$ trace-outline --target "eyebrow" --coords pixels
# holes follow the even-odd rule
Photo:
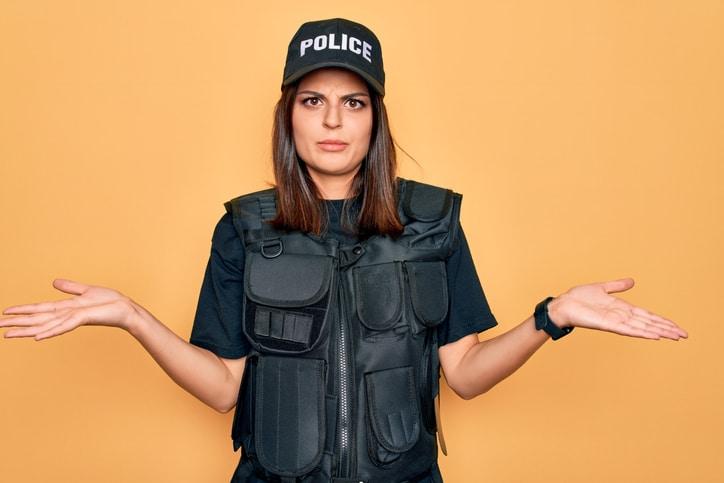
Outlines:
[[[341,99],[346,100],[353,97],[359,96],[363,96],[370,97],[369,94],[362,92],[355,92],[353,93],[347,94],[340,97]],[[323,99],[327,98],[321,93],[315,91],[309,90],[305,90],[297,92],[297,96],[301,95],[306,93],[314,95]]]

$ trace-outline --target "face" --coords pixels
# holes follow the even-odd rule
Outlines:
[[[373,112],[367,85],[357,74],[343,68],[319,68],[305,75],[300,81],[292,111],[293,138],[298,155],[306,165],[310,175],[324,198],[346,198],[352,180],[359,169],[369,149],[373,120]]]

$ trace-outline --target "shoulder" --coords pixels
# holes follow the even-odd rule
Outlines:
[[[400,177],[397,177],[398,187],[401,191],[405,191],[409,187],[412,191],[417,190],[430,193],[441,193],[448,192],[452,194],[460,194],[448,187],[444,186],[427,183],[417,180]]]
[[[225,211],[215,225],[212,237],[212,245],[218,249],[221,249],[237,245],[238,235],[234,224],[232,214]]]
[[[458,211],[462,195],[447,187],[425,183],[415,180],[398,177],[398,193],[400,206],[405,215],[420,221],[432,221],[437,220],[452,212]]]
[[[272,187],[242,194],[235,197],[225,202],[224,205],[227,213],[233,213],[246,204],[260,198],[275,199],[276,189]]]

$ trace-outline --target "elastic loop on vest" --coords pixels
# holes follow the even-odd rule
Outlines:
[[[262,255],[266,258],[273,258],[277,257],[282,254],[283,250],[283,244],[281,238],[276,238],[272,239],[265,239],[260,242],[260,251]],[[278,245],[278,250],[275,252],[267,252],[267,247],[274,247]]]

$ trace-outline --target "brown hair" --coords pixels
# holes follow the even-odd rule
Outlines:
[[[403,228],[397,213],[397,199],[396,156],[384,101],[368,84],[373,114],[373,125],[368,152],[352,182],[351,191],[353,198],[344,200],[342,222],[346,229],[364,239],[373,234],[399,236]],[[277,201],[277,216],[269,221],[275,229],[298,230],[318,235],[327,230],[328,221],[324,204],[316,185],[309,175],[306,165],[296,152],[292,134],[292,111],[299,81],[284,87],[275,108],[272,132],[272,151]],[[349,209],[352,201],[357,207],[354,220],[350,220]]]

